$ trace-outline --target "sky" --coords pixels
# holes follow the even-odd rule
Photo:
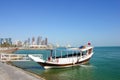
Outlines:
[[[73,46],[76,46],[83,45],[89,42],[95,46],[120,46],[120,0],[0,0],[0,38],[2,38],[11,37],[13,41],[17,40],[21,40],[23,41],[33,37],[37,38],[38,36],[42,36],[43,40],[46,36],[48,39],[49,43],[56,44],[64,45],[69,44]]]

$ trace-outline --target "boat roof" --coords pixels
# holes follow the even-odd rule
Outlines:
[[[68,48],[68,50],[75,51],[85,51],[90,49],[94,47],[91,46],[87,46],[84,48]]]
[[[53,50],[60,51],[86,51],[93,48],[92,46],[86,46],[82,48],[74,47],[76,48],[68,48],[66,49],[67,48],[63,49],[55,49]]]

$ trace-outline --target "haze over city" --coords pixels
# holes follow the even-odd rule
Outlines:
[[[21,40],[23,41],[29,38],[41,36],[45,39],[47,37],[49,42],[55,44],[57,43],[61,45],[71,44],[73,46],[78,46],[90,42],[95,46],[120,46],[120,36],[119,38],[120,30],[120,1],[118,0],[1,0],[0,3],[0,38],[4,38],[8,37],[12,38],[13,41],[17,40]]]

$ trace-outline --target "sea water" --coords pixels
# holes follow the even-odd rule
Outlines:
[[[88,61],[90,62],[84,65],[81,65],[73,67],[57,69],[48,69],[46,70],[39,65],[33,61],[25,62],[14,62],[15,65],[24,69],[25,70],[32,72],[46,79],[47,80],[120,80],[120,47],[95,47],[94,50],[94,54],[90,61]],[[22,54],[26,53],[24,54],[38,54],[40,53],[45,55],[46,56],[50,56],[48,55],[49,51],[43,50],[20,50],[16,52],[16,54],[18,53]]]

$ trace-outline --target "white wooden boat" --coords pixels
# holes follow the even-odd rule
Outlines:
[[[82,64],[83,64],[89,61],[93,54],[93,47],[89,45],[85,46],[84,46],[80,48],[69,48],[65,50],[49,50],[51,51],[50,55],[47,60],[45,60],[41,57],[34,56],[32,55],[28,55],[31,59],[39,64],[46,69],[49,68],[58,68],[67,67],[76,66]],[[60,51],[60,53],[58,53],[56,52]],[[54,51],[54,55],[53,57],[53,53]],[[59,54],[59,56],[56,55]]]

